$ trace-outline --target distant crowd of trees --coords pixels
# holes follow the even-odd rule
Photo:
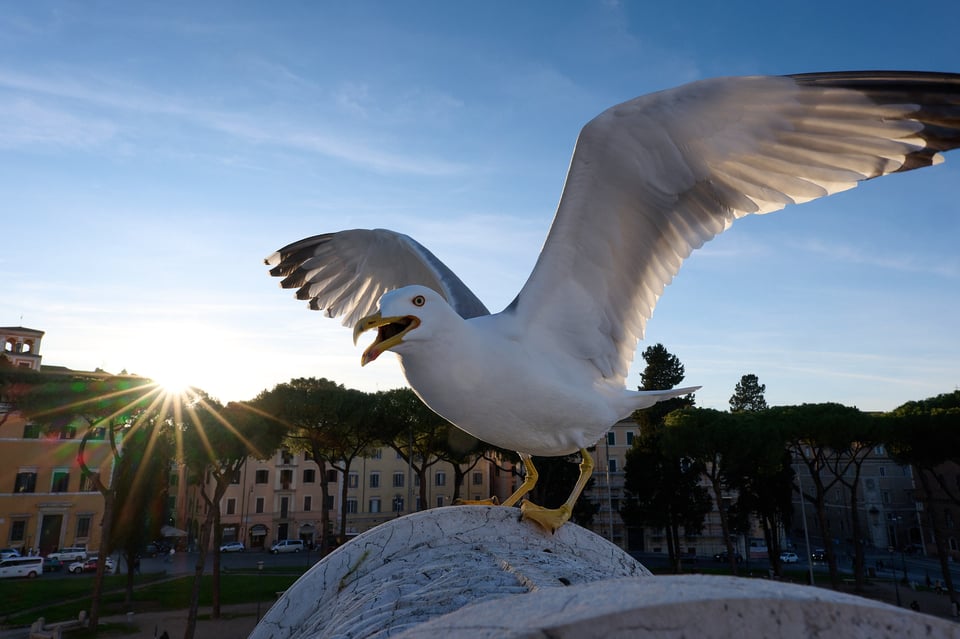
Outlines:
[[[707,514],[716,505],[732,571],[737,571],[734,534],[749,531],[749,518],[754,516],[763,530],[773,571],[780,575],[781,531],[790,529],[793,493],[799,493],[795,466],[804,467],[813,484],[804,488],[803,500],[812,505],[822,537],[830,538],[827,520],[827,493],[838,488],[846,491],[849,508],[855,514],[860,500],[860,477],[865,459],[881,444],[897,463],[913,466],[923,496],[938,492],[960,507],[960,486],[945,470],[960,459],[960,391],[905,404],[890,412],[877,415],[834,403],[768,407],[763,395],[765,388],[753,374],[743,375],[730,399],[730,412],[695,407],[694,395],[666,401],[634,416],[641,428],[625,463],[626,498],[620,512],[627,526],[649,526],[665,530],[669,555],[677,571],[680,567],[680,534],[700,534]],[[645,349],[641,389],[671,389],[684,379],[684,366],[660,344]],[[953,585],[948,568],[947,532],[935,509],[927,508],[946,586],[953,598]],[[862,588],[865,577],[864,544],[855,542],[854,571],[857,586]],[[832,582],[839,586],[838,559],[831,544],[824,544]],[[860,518],[853,515],[851,537],[855,540],[863,539]]]
[[[208,549],[220,547],[220,500],[247,458],[269,459],[281,448],[306,452],[317,464],[325,504],[330,490],[326,470],[333,469],[346,476],[354,462],[375,447],[388,446],[409,462],[424,492],[430,467],[444,460],[455,468],[455,499],[469,470],[484,457],[494,463],[514,451],[501,451],[472,438],[429,410],[408,388],[366,394],[325,379],[301,378],[275,386],[249,401],[223,404],[197,388],[183,394],[168,394],[149,379],[123,375],[36,372],[0,366],[0,402],[18,410],[42,432],[77,426],[82,435],[77,456],[81,471],[105,498],[100,554],[124,553],[129,567],[167,521],[168,470],[173,460],[181,464],[207,506],[205,520],[198,522],[199,546],[187,637],[195,627],[201,577]],[[856,505],[860,465],[871,448],[882,442],[900,463],[914,465],[926,494],[936,484],[960,503],[960,494],[938,474],[942,463],[960,459],[960,392],[908,404],[884,415],[869,415],[837,403],[767,408],[763,387],[754,375],[744,375],[730,400],[730,412],[696,408],[694,395],[665,401],[635,415],[640,431],[624,467],[628,494],[620,511],[626,525],[664,528],[671,558],[679,569],[681,534],[698,533],[713,503],[723,504],[724,495],[736,494],[735,502],[718,509],[725,540],[747,528],[747,517],[756,517],[763,529],[774,570],[779,573],[780,530],[789,529],[795,462],[806,465],[814,482],[806,497],[825,531],[825,493],[840,484],[850,492],[850,503]],[[532,500],[550,507],[561,504],[578,472],[566,459],[535,459],[541,478]],[[683,365],[660,344],[645,349],[641,389],[658,390],[675,387],[684,377]],[[84,463],[84,449],[93,440],[106,439],[114,458],[113,477],[102,478]],[[583,498],[574,511],[574,521],[588,525],[598,507]],[[219,554],[213,553],[213,616],[219,616]],[[98,564],[90,617],[97,624],[103,564]],[[946,584],[952,592],[944,542],[934,526]],[[321,549],[329,547],[327,509],[321,509]],[[859,544],[855,564],[858,583],[863,581],[863,556]],[[827,544],[831,577],[838,580],[836,558]],[[727,541],[732,570],[736,571],[735,550]],[[346,535],[343,517],[335,526],[341,539]],[[133,569],[128,572],[128,599],[133,593]]]

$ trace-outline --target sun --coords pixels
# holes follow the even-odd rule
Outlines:
[[[166,371],[159,371],[158,374],[151,378],[163,391],[166,395],[184,395],[192,386],[187,376],[187,372],[182,370],[171,369]]]

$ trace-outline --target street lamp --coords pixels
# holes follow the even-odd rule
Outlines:
[[[257,621],[260,622],[261,602],[262,596],[262,592],[258,587],[257,602]],[[264,560],[258,560],[257,565],[258,575],[262,576],[262,572],[264,567]],[[258,579],[258,584],[262,584],[262,579]]]

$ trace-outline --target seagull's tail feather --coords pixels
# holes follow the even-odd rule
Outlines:
[[[693,393],[701,388],[700,386],[692,386],[694,387],[675,388],[664,390],[642,390],[634,393],[635,403],[634,411],[647,408],[659,402],[676,397],[684,396]]]

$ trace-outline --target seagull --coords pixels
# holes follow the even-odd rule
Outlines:
[[[689,254],[748,214],[764,214],[852,188],[863,180],[941,163],[941,152],[960,146],[960,74],[895,71],[858,71],[707,79],[636,98],[607,109],[584,126],[578,137],[555,217],[532,273],[511,304],[493,314],[445,264],[410,236],[384,229],[355,229],[313,236],[287,245],[264,260],[283,288],[295,288],[297,298],[354,328],[354,343],[363,332],[376,330],[376,340],[362,353],[361,366],[390,350],[398,356],[409,387],[436,413],[484,442],[517,452],[525,469],[524,482],[502,505],[521,505],[522,516],[553,532],[566,522],[594,467],[588,449],[617,421],[667,398],[689,394],[699,387],[646,391],[627,390],[626,374],[656,303]],[[566,455],[580,451],[580,478],[563,506],[549,510],[523,499],[538,479],[531,457]]]

